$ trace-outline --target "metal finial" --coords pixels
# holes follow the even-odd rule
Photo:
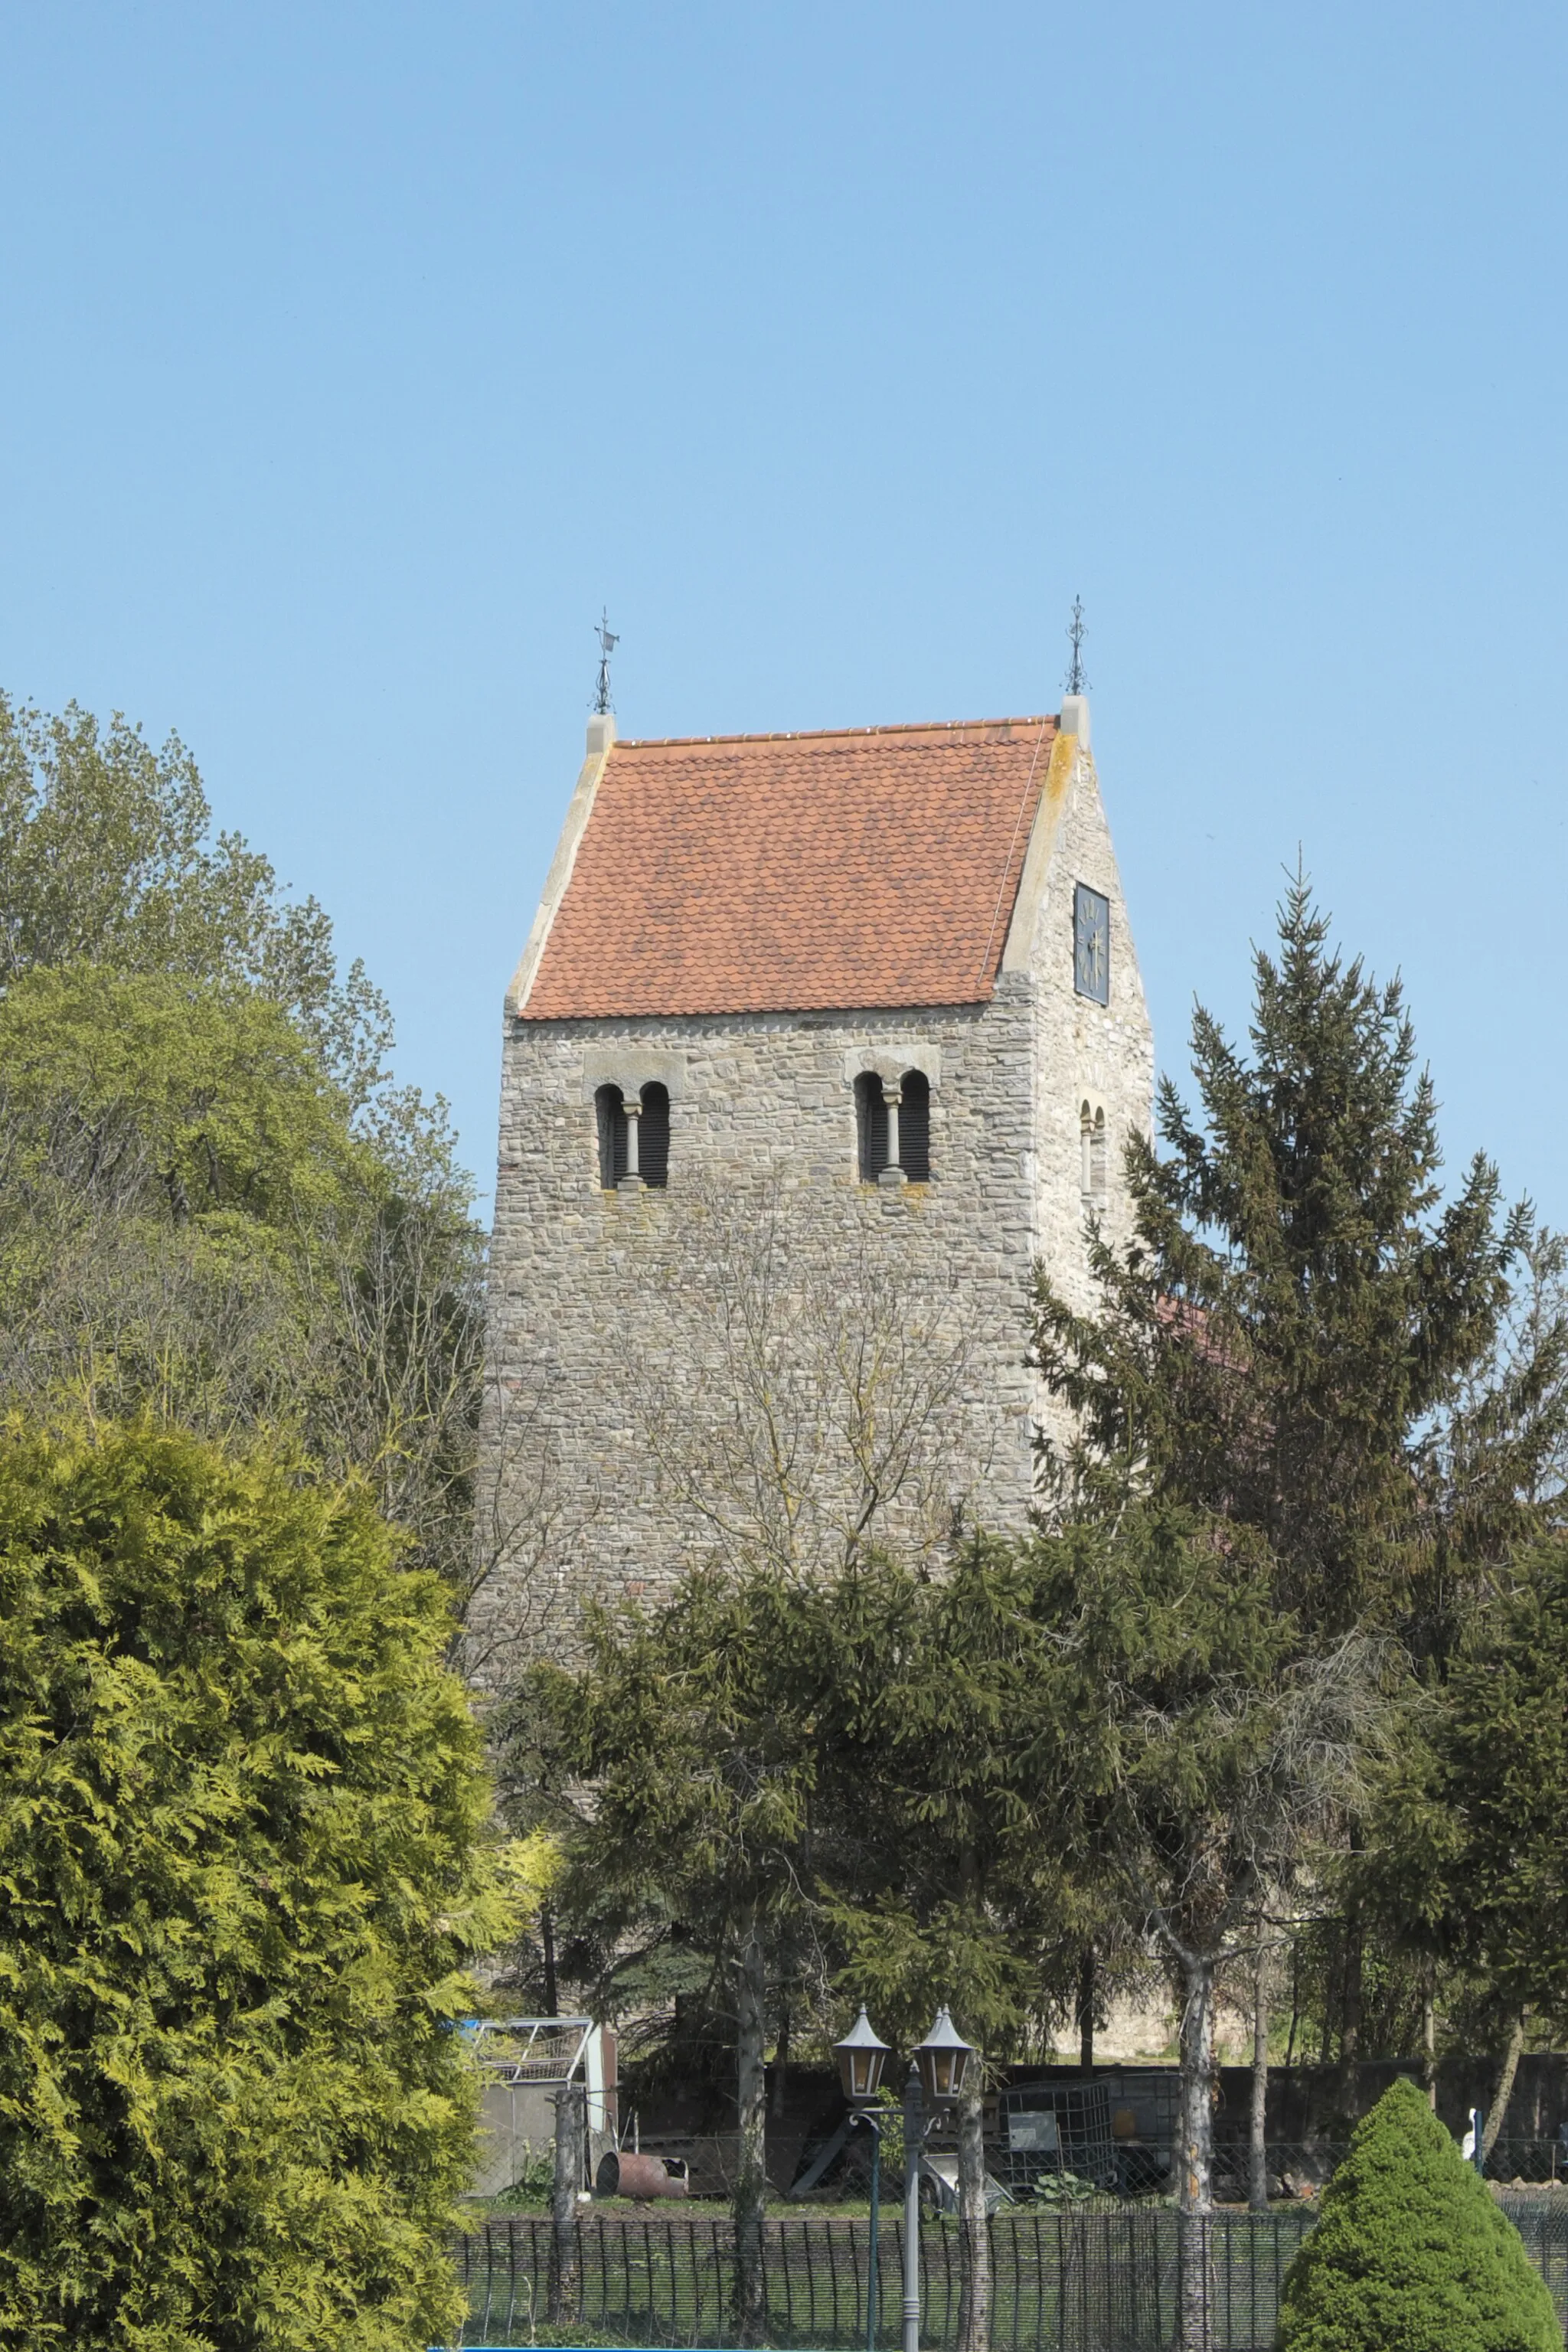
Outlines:
[[[616,634],[609,632],[607,625],[607,608],[605,608],[595,632],[600,645],[600,656],[595,694],[591,708],[597,714],[609,714],[613,709],[610,686],[609,667],[610,656],[619,640]]]
[[[1069,626],[1067,632],[1071,648],[1071,660],[1066,682],[1066,692],[1070,695],[1082,695],[1087,689],[1088,682],[1083,667],[1081,654],[1082,642],[1086,633],[1080,596],[1075,595]]]

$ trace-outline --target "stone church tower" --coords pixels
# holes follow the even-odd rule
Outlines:
[[[1037,1257],[1068,1295],[1087,1301],[1086,1223],[1124,1238],[1123,1144],[1151,1124],[1153,1046],[1091,749],[1087,699],[1070,695],[1058,717],[757,737],[620,742],[613,716],[595,717],[551,872],[505,1006],[499,1169],[490,1278],[479,1641],[563,1640],[585,1594],[658,1593],[688,1561],[723,1549],[750,1511],[765,1547],[837,1544],[869,1479],[889,1487],[879,1531],[911,1540],[933,1510],[1012,1529],[1027,1522],[1035,1433],[1050,1409],[1026,1361],[1026,1295]],[[852,1401],[837,1418],[821,1391],[841,1378]],[[885,1435],[900,1415],[921,1425],[915,1438]]]

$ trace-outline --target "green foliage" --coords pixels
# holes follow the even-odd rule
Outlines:
[[[1077,1542],[1020,1547],[973,1538],[938,1580],[876,1555],[821,1580],[704,1569],[687,1576],[667,1610],[592,1619],[587,1663],[576,1674],[542,1664],[500,1723],[514,1811],[558,1828],[569,1868],[558,1895],[561,1924],[607,1963],[599,1998],[647,2000],[659,1990],[656,1960],[672,1973],[721,1955],[746,1925],[761,1929],[775,1988],[815,1968],[868,2001],[884,2033],[910,2044],[946,2000],[963,2031],[995,2058],[1027,2044],[1047,2010],[1068,1997],[1085,1936],[1108,1924],[1104,1884],[1092,1864],[1065,1869],[1066,1845],[1091,1797],[1134,1770],[1151,1797],[1167,1794],[1173,1747],[1152,1749],[1147,1706],[1172,1701],[1179,1674],[1194,1688],[1207,1661],[1215,1705],[1185,1727],[1184,1769],[1219,1771],[1237,1746],[1226,1712],[1235,1674],[1282,1632],[1268,1608],[1249,1608],[1238,1571],[1213,1576],[1212,1618],[1194,1614],[1194,1566],[1175,1532],[1161,1549],[1160,1598],[1129,1601],[1100,1532]],[[1140,1672],[1138,1719],[1113,1757],[1081,1712],[1089,1591],[1127,1676]]]
[[[531,2142],[521,2142],[519,2168],[513,2179],[494,2200],[504,2210],[535,2210],[548,2208],[552,2198],[554,2177],[553,2146],[547,2143],[536,2150]]]
[[[1350,2152],[1324,2192],[1321,2219],[1290,2268],[1281,2293],[1280,2352],[1560,2352],[1562,2336],[1549,2291],[1529,2260],[1519,2236],[1412,2083],[1398,2080],[1355,2129]]]
[[[1157,1106],[1163,1152],[1134,1139],[1126,1159],[1137,1232],[1128,1246],[1094,1245],[1095,1311],[1080,1314],[1037,1275],[1034,1349],[1047,1381],[1073,1414],[1070,1442],[1041,1449],[1047,1521],[1122,1527],[1129,1506],[1185,1517],[1199,1621],[1209,1620],[1233,1572],[1268,1664],[1262,1683],[1238,1655],[1212,1696],[1221,1745],[1211,1762],[1196,1740],[1173,1781],[1158,1881],[1183,1899],[1142,1904],[1180,1969],[1186,2018],[1203,1971],[1235,1959],[1271,1908],[1349,1903],[1333,1991],[1348,2101],[1361,2025],[1369,1895],[1357,1867],[1332,1877],[1332,1849],[1355,1849],[1377,1753],[1394,1750],[1393,1710],[1411,1696],[1409,1661],[1436,1683],[1486,1576],[1548,1517],[1561,1479],[1568,1349],[1561,1245],[1538,1231],[1525,1204],[1505,1211],[1496,1169],[1479,1156],[1445,1199],[1434,1097],[1397,983],[1381,987],[1330,947],[1327,922],[1298,877],[1280,908],[1278,950],[1257,954],[1250,1038],[1237,1046],[1200,1007],[1192,1028],[1197,1112],[1166,1082]],[[1119,1679],[1115,1617],[1106,1618],[1105,1676],[1085,1676],[1083,1708],[1115,1719],[1139,1679]],[[1386,2006],[1418,2028],[1432,1950],[1395,1956]],[[1147,1863],[1159,1808],[1121,1804],[1135,1842],[1122,1870],[1129,1891]],[[1428,1859],[1405,1851],[1403,1897],[1428,1906]],[[1186,2101],[1194,2146],[1205,2137],[1202,2094]],[[1426,1736],[1412,1707],[1406,1759]],[[1256,1738],[1258,1769],[1232,1769],[1246,1749]]]
[[[816,1760],[811,1722],[810,1630],[817,1604],[810,1592],[773,1578],[735,1579],[704,1569],[687,1577],[669,1607],[656,1615],[596,1613],[587,1621],[587,1662],[574,1674],[545,1662],[535,1668],[514,1706],[498,1719],[515,1808],[527,1824],[541,1816],[561,1833],[568,1874],[557,1897],[562,1917],[614,1958],[609,1997],[626,1970],[638,1969],[643,1998],[654,1989],[649,1951],[668,1947],[675,1965],[689,1938],[707,1955],[721,1956],[743,1923],[757,1922],[777,1953],[783,1950],[806,1895],[804,1856]]]
[[[869,2105],[876,2115],[879,2132],[881,2193],[896,2195],[903,2183],[907,2157],[901,2095],[884,2084]]]
[[[396,1539],[356,1491],[303,1484],[259,1456],[237,1465],[189,1437],[147,1431],[48,1440],[12,1426],[0,1447],[0,2329],[8,2340],[156,2352],[402,2347],[439,2338],[458,2316],[443,2239],[470,2156],[475,2086],[457,2021],[473,2004],[464,1964],[507,1930],[500,1874],[480,1843],[488,1803],[478,1735],[460,1686],[441,1664],[448,1611],[437,1579],[398,1567]]]
[[[1037,1768],[1051,1776],[1041,1795],[1068,1851],[1082,1858],[1098,1853],[1148,1920],[1183,1946],[1202,1951],[1236,1923],[1334,1801],[1342,1689],[1338,1678],[1302,1668],[1299,1626],[1278,1604],[1266,1553],[1240,1540],[1228,1547],[1170,1508],[1130,1508],[1115,1530],[1087,1521],[1035,1545],[1033,1606],[1048,1634],[1051,1664]]]
[[[298,1019],[357,1105],[376,1089],[391,1036],[387,1010],[357,965],[340,982],[328,919],[315,900],[280,904],[273,867],[236,833],[210,835],[211,813],[194,759],[174,735],[157,752],[117,713],[106,730],[74,704],[58,717],[18,707],[0,693],[0,988],[29,971],[89,961],[124,972],[161,973],[253,984]]]
[[[89,965],[30,971],[0,997],[0,1055],[6,1128],[16,1176],[37,1177],[68,1122],[89,1183],[124,1193],[140,1185],[157,1188],[174,1222],[231,1209],[272,1227],[310,1227],[376,1181],[373,1156],[351,1135],[349,1100],[327,1078],[312,1044],[274,1001],[249,989],[163,973],[129,976]]]
[[[1092,2181],[1066,2171],[1037,2176],[1031,2193],[1035,2204],[1054,2208],[1070,2207],[1087,2204],[1100,2197],[1101,2193]]]
[[[1346,1877],[1390,1947],[1443,1965],[1449,2003],[1483,2034],[1530,2012],[1548,2025],[1568,2023],[1568,1871],[1558,1797],[1568,1774],[1568,1538],[1559,1536],[1522,1549],[1495,1582],[1489,1606],[1474,1613],[1444,1682],[1410,1707],[1404,1735],[1380,1780],[1363,1847]]]
[[[268,863],[232,832],[215,835],[200,774],[176,737],[157,752],[118,714],[106,728],[75,706],[52,718],[0,698],[0,1402],[113,1416],[149,1412],[215,1435],[279,1429],[330,1475],[363,1470],[382,1507],[462,1593],[489,1564],[475,1539],[473,1493],[480,1381],[483,1243],[439,1102],[390,1080],[391,1017],[358,964],[340,974],[328,919],[314,899],[287,903]]]
[[[1447,1874],[1452,1941],[1483,1970],[1507,2011],[1542,2010],[1558,2021],[1568,2021],[1568,1851],[1563,1841],[1560,1795],[1568,1780],[1568,1538],[1560,1536],[1517,1556],[1506,1586],[1473,1625],[1464,1653],[1451,1674],[1433,1737],[1440,1774],[1437,1790],[1455,1849]]]
[[[58,1402],[109,1418],[147,1412],[220,1438],[262,1429],[284,1433],[331,1475],[363,1469],[381,1503],[457,1584],[467,1575],[471,1547],[469,1486],[479,1391],[480,1242],[456,1180],[368,1138],[308,1034],[271,998],[238,982],[80,966],[28,971],[0,996],[0,1394],[41,1412]]]
[[[812,1712],[820,1741],[818,1821],[817,1870],[823,1914],[836,1941],[839,1981],[869,2002],[884,2031],[912,2042],[926,2029],[939,2002],[949,2001],[963,2030],[995,2060],[1026,2045],[1067,2000],[1087,1937],[1113,1948],[1113,1929],[1093,1870],[1066,1868],[1058,1729],[1059,1659],[1040,1582],[1043,1554],[982,1537],[971,1539],[938,1580],[888,1563],[821,1590],[812,1655],[819,1680]]]

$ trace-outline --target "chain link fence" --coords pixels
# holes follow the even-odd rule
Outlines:
[[[552,2226],[548,2218],[521,2216],[489,2221],[462,2239],[456,2252],[470,2313],[462,2346],[595,2341],[642,2347],[717,2347],[732,2341],[733,2231],[725,2218],[587,2214],[576,2222],[580,2298],[574,2331],[547,2326]],[[1182,2257],[1175,2210],[1147,2206],[1055,2212],[1000,2212],[993,2221],[993,2352],[1173,2352]],[[866,2341],[869,2222],[819,2214],[768,2220],[763,2242],[768,2340],[800,2352],[859,2352]],[[1316,2217],[1306,2206],[1263,2215],[1215,2213],[1186,2241],[1207,2274],[1211,2352],[1271,2352],[1283,2276]],[[921,2347],[946,2352],[956,2343],[960,2284],[957,2227],[937,2221],[921,2230]],[[1500,2198],[1552,2293],[1561,2322],[1568,2313],[1568,2197]],[[878,2231],[878,2341],[895,2352],[900,2332],[903,2229],[896,2221]]]

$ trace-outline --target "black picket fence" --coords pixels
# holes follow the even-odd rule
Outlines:
[[[548,2219],[521,2216],[488,2221],[462,2240],[457,2254],[470,2313],[462,2346],[597,2342],[646,2347],[712,2347],[733,2343],[734,2243],[731,2224],[721,2217],[591,2215],[577,2222],[578,2294],[575,2320],[563,2331],[548,2319],[552,2227]],[[997,2214],[993,2222],[992,2352],[1174,2352],[1182,2254],[1174,2210],[1148,2207]],[[768,2340],[802,2352],[858,2352],[867,2340],[869,2222],[820,2215],[768,2220],[763,2235],[763,2291]],[[1309,2206],[1261,2215],[1215,2213],[1191,2253],[1206,2272],[1210,2352],[1272,2352],[1281,2282],[1315,2215]],[[937,2220],[921,2229],[921,2347],[945,2352],[956,2342],[960,2287],[957,2225]],[[1561,2322],[1568,2314],[1568,2199],[1502,2200],[1554,2296]],[[878,2344],[897,2352],[901,2308],[902,2226],[894,2221],[878,2231]]]

